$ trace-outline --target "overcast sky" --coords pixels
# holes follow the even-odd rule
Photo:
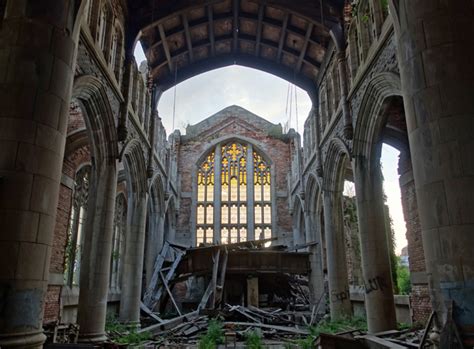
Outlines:
[[[257,70],[240,66],[234,65],[224,68],[216,69],[187,80],[168,90],[162,96],[158,105],[158,110],[168,134],[173,130],[173,105],[177,106],[174,113],[174,129],[180,129],[183,135],[186,124],[195,124],[230,105],[238,105],[274,123],[281,123],[283,127],[287,123],[302,134],[304,122],[311,108],[311,101],[306,92],[273,75]],[[406,228],[401,204],[397,170],[398,160],[398,150],[384,144],[382,151],[382,161],[384,180],[384,189],[387,196],[387,202],[393,222],[396,238],[396,254],[407,244],[405,236]],[[139,44],[134,56],[140,63],[145,57]],[[288,98],[289,85],[292,97]],[[176,91],[176,100],[174,97]]]

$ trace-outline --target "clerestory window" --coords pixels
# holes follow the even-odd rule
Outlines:
[[[197,176],[197,208],[196,243],[220,243],[224,244],[241,242],[249,240],[270,238],[272,234],[271,169],[266,160],[254,149],[252,145],[238,142],[232,142],[218,145],[210,152],[198,167]]]
[[[84,239],[84,228],[87,214],[88,194],[90,183],[91,165],[87,165],[80,168],[80,170],[76,173],[74,190],[73,195],[73,199],[69,222],[67,246],[66,245],[65,268],[65,281],[68,286],[79,285],[79,279],[83,241]]]

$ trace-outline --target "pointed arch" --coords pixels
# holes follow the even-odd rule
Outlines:
[[[397,74],[389,72],[384,72],[374,76],[369,82],[365,90],[362,100],[360,108],[356,117],[356,122],[354,132],[353,150],[354,156],[365,156],[370,160],[373,150],[373,146],[380,139],[385,120],[384,116],[380,111],[384,102],[388,97],[395,96],[402,96],[400,76]]]
[[[347,164],[346,160],[351,161],[351,153],[346,143],[340,137],[335,137],[330,141],[324,162],[324,176],[322,186],[323,190],[343,192],[343,188],[345,165]]]
[[[111,164],[118,157],[118,149],[115,119],[108,99],[105,87],[99,79],[92,76],[87,75],[76,78],[73,85],[72,98],[78,101],[83,109],[87,132],[89,137],[92,148],[92,152],[97,162],[97,166],[101,166],[102,163],[107,164]]]

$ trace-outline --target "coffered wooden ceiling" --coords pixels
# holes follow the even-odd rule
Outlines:
[[[175,72],[177,83],[208,70],[233,64],[238,64],[263,70],[293,82],[307,90],[311,96],[315,93],[315,82],[330,40],[329,29],[339,24],[344,0],[213,0],[129,0],[130,28],[141,42],[148,60],[153,78],[161,90],[165,90],[175,85]]]

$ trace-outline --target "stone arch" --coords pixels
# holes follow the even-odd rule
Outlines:
[[[72,36],[75,42],[77,42],[79,38],[82,22],[88,10],[88,6],[92,6],[89,3],[93,0],[80,0],[78,5],[77,6],[77,10],[73,25]]]
[[[116,127],[115,119],[107,96],[106,89],[99,79],[91,76],[81,76],[74,81],[72,98],[77,100],[80,104],[82,109],[85,111],[84,118],[88,135],[90,140],[92,153],[96,161],[97,166],[100,166],[103,161],[109,164],[117,158],[118,153]]]
[[[296,195],[294,199],[293,218],[293,239],[294,245],[300,245],[305,243],[307,239],[306,234],[307,234],[306,227],[306,217],[305,204],[303,200],[300,195]]]
[[[147,188],[148,188],[146,180],[146,162],[143,154],[143,150],[140,142],[136,139],[132,139],[126,144],[122,150],[120,158],[124,161],[125,167],[129,173],[129,177],[131,192],[133,194],[145,195],[148,191]]]
[[[208,145],[202,152],[195,163],[199,163],[202,162],[210,151],[215,148],[218,144],[222,143],[226,143],[232,141],[242,142],[251,144],[260,154],[268,164],[273,165],[273,162],[266,152],[263,148],[263,144],[257,140],[247,137],[239,135],[225,135],[211,141]]]
[[[169,241],[174,241],[175,239],[176,217],[176,209],[175,196],[171,195],[168,199],[166,203],[166,210],[164,214],[164,225],[163,234],[164,238],[168,240]]]
[[[320,233],[321,227],[321,222],[318,216],[318,212],[322,209],[322,205],[320,203],[321,200],[320,195],[321,197],[320,183],[317,176],[313,173],[309,173],[306,181],[305,192],[305,211],[308,218],[308,222],[307,226],[308,236],[310,240],[315,241],[321,237],[316,236]]]
[[[400,78],[397,74],[389,72],[386,72],[375,75],[369,82],[364,93],[359,111],[356,117],[356,122],[354,131],[353,152],[355,156],[366,156],[370,161],[373,151],[373,146],[377,141],[381,135],[385,120],[379,112],[384,101],[388,98],[394,96],[402,96]]]
[[[351,153],[346,143],[340,137],[335,137],[330,141],[324,164],[324,174],[322,186],[323,186],[324,190],[343,192],[344,173],[346,161],[351,159]]]
[[[271,184],[270,182],[271,202],[271,231],[274,237],[277,233],[277,217],[276,213],[277,209],[277,198],[275,178],[276,171],[275,167],[275,163],[264,149],[262,143],[252,138],[239,135],[225,135],[209,142],[205,148],[201,152],[193,166],[192,171],[192,200],[190,221],[191,239],[196,242],[197,216],[197,188],[198,170],[199,166],[205,159],[208,154],[219,145],[233,141],[237,142],[250,144],[257,153],[262,156],[263,160],[267,163],[270,168]]]
[[[146,230],[145,241],[146,241],[145,248],[145,268],[146,284],[148,285],[152,277],[154,264],[156,257],[161,250],[164,242],[163,235],[163,231],[165,208],[165,197],[164,193],[165,189],[163,179],[161,173],[155,173],[155,174],[150,181],[149,190],[149,196],[147,214]]]

